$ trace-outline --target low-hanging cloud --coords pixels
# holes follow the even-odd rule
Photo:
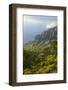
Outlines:
[[[57,26],[57,21],[53,21],[49,23],[46,25],[46,28],[51,28]]]

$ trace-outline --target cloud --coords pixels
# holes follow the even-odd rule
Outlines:
[[[33,18],[30,16],[24,16],[24,23],[27,24],[25,23],[30,24],[34,24],[41,23],[40,20],[38,20],[34,18]]]
[[[46,26],[46,28],[51,28],[57,26],[57,22],[55,21],[51,21],[53,22],[49,22]]]
[[[40,26],[38,27],[42,26],[40,25],[45,26],[44,29],[47,28],[45,29],[51,28],[57,25],[57,18],[55,17],[51,17],[47,16],[49,17],[45,17],[33,16],[24,16],[24,23],[27,27],[27,25],[34,26],[34,27],[38,25]]]

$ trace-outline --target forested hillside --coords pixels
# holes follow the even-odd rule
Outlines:
[[[36,35],[34,40],[29,42],[25,44],[24,43],[23,55],[24,53],[23,57],[24,55],[23,61],[23,65],[24,63],[23,68],[23,74],[37,74],[52,73],[56,73],[57,71],[57,27],[53,27],[55,28],[51,28],[41,33],[37,35]]]

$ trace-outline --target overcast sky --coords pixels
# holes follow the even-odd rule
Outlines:
[[[24,22],[23,20],[24,24],[24,43],[27,43],[28,41],[32,41],[36,35],[48,29],[49,28],[53,28],[51,27],[57,26],[57,17],[55,16],[33,16],[26,15],[22,16],[24,17]]]

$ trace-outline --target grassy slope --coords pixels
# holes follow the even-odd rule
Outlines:
[[[37,44],[36,42],[32,42],[27,44],[26,46],[25,44],[24,51],[24,58],[23,63],[24,61],[24,67],[23,65],[24,70],[23,73],[26,74],[33,74],[48,73],[53,73],[57,72],[57,41],[53,41],[55,40],[48,42],[44,43],[46,42],[41,42]]]

